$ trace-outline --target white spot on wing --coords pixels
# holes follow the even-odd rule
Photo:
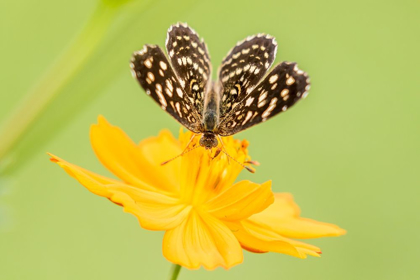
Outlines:
[[[137,75],[135,70],[134,69],[130,69],[131,71],[132,76],[133,78],[137,78]]]
[[[234,58],[232,59],[237,59],[241,54],[241,52],[238,52],[232,56]]]
[[[280,97],[283,97],[289,94],[289,90],[288,89],[284,89],[282,90],[280,95],[282,96]]]
[[[135,54],[136,55],[142,56],[143,55],[147,52],[147,46],[146,45],[144,46],[143,47],[140,51],[136,51]]]
[[[180,88],[176,88],[176,91],[179,97],[182,98],[183,98],[183,93],[181,89]]]
[[[185,89],[185,81],[182,79],[180,78],[178,79],[183,89],[184,87]]]
[[[165,62],[161,61],[160,62],[159,64],[160,66],[163,70],[167,70],[167,64]]]
[[[259,102],[257,106],[259,107],[257,108],[260,108],[264,106],[267,102],[265,99],[263,100],[260,102]]]
[[[177,111],[180,117],[182,117],[182,114],[180,108],[180,104],[178,101],[175,105]]]
[[[156,93],[158,96],[160,104],[164,107],[165,107],[165,108],[162,109],[165,109],[166,107],[167,105],[166,99],[164,97],[162,91],[162,86],[160,84],[156,84]]]
[[[255,38],[255,35],[251,35],[253,36],[249,36],[245,39],[248,41],[249,41]]]
[[[152,66],[152,62],[150,58],[149,58],[145,60],[144,63],[145,66],[150,69]]]
[[[248,54],[250,52],[250,48],[246,48],[248,49],[244,49],[242,50],[242,54]]]
[[[165,88],[165,90],[166,94],[170,97],[174,96],[173,95],[172,90],[171,92],[169,88]]]
[[[266,103],[265,101],[268,94],[268,91],[263,91],[260,95],[258,101],[258,107],[260,107],[264,106],[265,102]],[[263,103],[261,106],[260,103]]]
[[[286,80],[286,84],[290,86],[291,85],[295,83],[295,79],[291,76]]]
[[[247,115],[245,119],[242,123],[243,126],[246,122],[248,122],[250,118],[251,118],[253,114],[252,111],[248,111]]]
[[[166,85],[168,89],[172,92],[173,92],[173,90],[172,81],[169,79],[166,80]]]
[[[278,79],[278,75],[276,74],[274,75],[269,78],[269,82],[272,84],[276,82]]]
[[[278,99],[274,97],[275,98],[271,99],[269,107],[263,112],[262,116],[263,118],[267,118],[269,116],[276,106],[277,101]]]
[[[249,107],[252,103],[254,101],[254,97],[249,97],[246,101],[246,106]]]

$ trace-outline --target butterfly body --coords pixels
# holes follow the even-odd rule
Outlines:
[[[277,48],[277,44],[274,38],[268,35],[260,34],[248,37],[236,45],[223,60],[218,72],[218,82],[212,82],[210,77],[212,70],[206,44],[199,37],[196,32],[185,24],[178,24],[169,27],[166,41],[167,57],[158,45],[145,45],[143,49],[134,53],[130,64],[133,75],[148,94],[167,112],[188,129],[196,133],[201,134],[200,145],[207,149],[215,148],[218,144],[218,137],[229,136],[267,120],[277,114],[287,110],[298,101],[306,96],[310,87],[309,78],[306,73],[298,68],[296,63],[288,62],[282,62],[269,71],[274,60]]]
[[[215,132],[216,128],[219,123],[220,115],[220,93],[216,91],[212,87],[205,95],[204,105],[203,112],[203,116],[202,125],[204,132]]]

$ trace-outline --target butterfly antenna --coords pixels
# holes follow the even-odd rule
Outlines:
[[[221,144],[222,148],[221,150],[226,154],[227,154],[226,149],[222,140],[221,136],[219,135],[217,135],[218,138]],[[231,158],[229,155],[228,160],[228,164],[230,164],[230,158]],[[219,152],[220,154],[220,151]]]
[[[177,158],[182,156],[187,153],[197,148],[198,147],[199,147],[198,145],[190,149],[188,149],[189,146],[193,139],[195,138],[196,134],[193,134],[193,135],[187,144],[185,148],[182,153],[166,161],[161,163],[161,167],[162,166],[168,163]]]
[[[257,161],[250,160],[243,162],[246,164],[251,164],[255,166],[260,166],[260,163]]]
[[[249,167],[248,167],[241,163],[231,156],[224,150],[222,150],[223,153],[227,155],[227,157],[231,159],[240,165],[248,171],[252,173],[255,173],[255,170]]]
[[[240,165],[248,171],[252,173],[255,173],[255,170],[251,168],[246,166],[242,163],[241,163],[237,160],[231,156],[227,153],[224,145],[222,140],[220,136],[218,135],[219,140],[222,146],[222,151],[228,158],[228,160],[231,159]],[[251,163],[251,162],[247,161],[244,163]]]

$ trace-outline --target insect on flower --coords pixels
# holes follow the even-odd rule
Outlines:
[[[212,69],[207,46],[194,30],[185,24],[179,23],[170,27],[167,34],[166,47],[169,56],[169,60],[158,45],[145,45],[143,49],[134,53],[130,64],[133,75],[148,94],[166,111],[185,127],[196,134],[201,134],[199,145],[207,149],[217,148],[219,140],[223,144],[220,137],[232,135],[264,121],[289,108],[299,100],[307,96],[310,85],[309,78],[305,72],[299,69],[295,62],[283,62],[277,65],[266,75],[275,58],[277,48],[277,44],[274,37],[263,34],[248,37],[244,40],[237,43],[223,60],[218,72],[218,81],[212,83],[211,78]],[[189,151],[187,146],[183,153]]]
[[[104,117],[100,116],[97,124],[92,125],[90,131],[91,144],[99,160],[117,179],[105,177],[71,163],[50,153],[51,161],[57,164],[94,194],[107,198],[118,205],[124,207],[124,211],[135,215],[144,229],[165,232],[162,243],[162,254],[171,262],[194,270],[202,266],[211,270],[219,267],[230,268],[242,262],[244,257],[242,249],[256,253],[274,252],[290,255],[301,259],[311,256],[319,257],[322,249],[297,239],[304,239],[343,235],[346,231],[335,225],[301,217],[299,208],[289,193],[272,193],[270,181],[260,184],[245,180],[234,183],[242,170],[238,165],[229,164],[225,157],[220,157],[210,160],[209,154],[203,149],[196,149],[184,156],[181,160],[163,167],[159,164],[169,154],[181,152],[194,133],[181,131],[178,140],[169,132],[164,130],[158,136],[145,139],[139,143],[134,141],[119,128],[110,124]],[[241,162],[250,159],[248,152],[248,142],[226,137],[223,140],[227,151]],[[199,139],[195,138],[191,144],[198,146]],[[118,244],[118,239],[110,242]]]

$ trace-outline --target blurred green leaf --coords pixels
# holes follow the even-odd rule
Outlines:
[[[123,5],[124,5],[129,2],[136,1],[134,0],[101,0],[101,2],[102,2],[106,5],[112,7],[117,8]]]
[[[34,88],[27,94],[22,102],[0,129],[0,173],[7,174],[12,172],[27,160],[61,130],[68,121],[101,93],[107,85],[122,73],[129,74],[128,62],[133,51],[140,49],[143,44],[154,38],[155,31],[146,21],[153,22],[155,12],[152,8],[161,5],[174,11],[172,18],[168,17],[166,22],[154,22],[154,26],[158,31],[158,38],[162,37],[162,29],[166,29],[170,22],[175,22],[179,20],[179,15],[188,11],[185,7],[192,7],[196,1],[184,1],[182,5],[167,0],[163,1],[113,1],[108,0],[100,2],[88,23],[76,39]]]

